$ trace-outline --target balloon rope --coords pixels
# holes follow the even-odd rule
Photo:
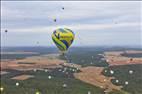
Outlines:
[[[65,53],[62,53],[60,56],[67,62],[65,63],[70,63],[70,60]]]
[[[70,63],[69,59],[66,54],[65,56],[64,54],[65,60],[66,58],[67,63]]]

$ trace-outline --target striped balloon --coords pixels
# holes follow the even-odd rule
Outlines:
[[[75,35],[72,30],[65,28],[61,28],[57,29],[53,32],[52,37],[53,40],[56,45],[59,49],[59,50],[63,52],[67,51],[70,46],[72,43],[74,39]]]

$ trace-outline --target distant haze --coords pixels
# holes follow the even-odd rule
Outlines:
[[[137,46],[141,47],[142,42],[141,36],[142,38],[141,21],[141,12],[142,8],[141,6],[142,2],[140,1],[57,1],[5,1],[1,1],[1,26],[2,24],[1,31],[1,45],[4,46],[55,46],[52,40],[51,35],[54,30],[60,27],[65,27],[70,29],[74,31],[75,35],[75,39],[72,45],[73,46],[100,46],[104,45],[109,46]],[[57,22],[52,21],[56,18]],[[6,34],[5,31],[7,28],[8,32]],[[64,7],[64,10],[61,8]]]

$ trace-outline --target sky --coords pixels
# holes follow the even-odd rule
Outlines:
[[[55,46],[52,40],[51,36],[54,30],[58,28],[68,28],[72,30],[75,34],[75,39],[72,46],[137,46],[142,47],[142,26],[141,22],[142,10],[142,1],[1,1],[1,45],[4,46]],[[52,21],[56,18],[57,22]],[[8,33],[5,33],[5,30],[8,30]],[[61,8],[64,7],[64,10]],[[39,42],[39,44],[36,43]]]

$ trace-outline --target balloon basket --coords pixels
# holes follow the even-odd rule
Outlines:
[[[65,56],[66,52],[67,51],[60,51],[60,56]]]

